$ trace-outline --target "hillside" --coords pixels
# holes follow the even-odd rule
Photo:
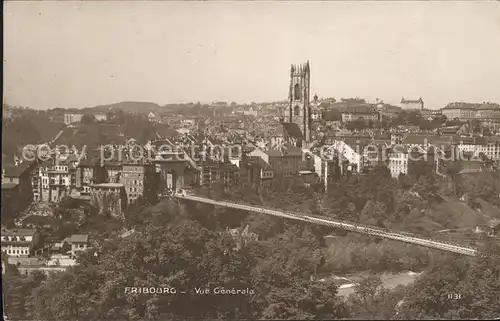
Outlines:
[[[60,130],[64,129],[64,124],[51,121],[44,115],[30,111],[24,113],[26,114],[14,119],[3,120],[2,125],[2,154],[7,156],[6,161],[10,161],[14,154],[20,155],[22,148],[29,144],[39,144],[48,142],[54,138]]]
[[[124,101],[126,102],[114,103],[116,104],[101,105],[94,107],[85,108],[80,111],[100,114],[104,114],[110,111],[120,110],[124,112],[131,113],[147,113],[151,112],[155,113],[161,110],[160,105],[150,102],[140,102]]]

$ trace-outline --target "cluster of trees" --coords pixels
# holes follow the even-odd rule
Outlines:
[[[124,112],[118,109],[118,110],[108,112],[107,115],[108,122],[112,124],[116,124],[120,126],[120,130],[123,135],[128,138],[133,137],[140,144],[144,144],[151,140],[155,139],[157,132],[164,128],[168,128],[168,125],[164,124],[150,123],[148,116],[148,114],[142,113],[135,113],[133,114]]]
[[[470,231],[480,224],[484,224],[484,215],[471,209],[465,211],[460,206],[464,205],[454,197],[454,188],[458,191],[455,195],[460,196],[465,185],[476,188],[477,193],[470,193],[471,202],[480,195],[483,199],[494,204],[498,204],[500,181],[497,172],[483,173],[473,186],[467,183],[472,178],[463,178],[455,173],[461,168],[453,170],[454,166],[448,166],[450,180],[439,180],[431,165],[423,160],[412,166],[412,171],[407,175],[403,175],[397,180],[392,179],[385,164],[379,164],[363,175],[342,177],[337,183],[329,185],[328,192],[324,194],[321,186],[316,185],[306,188],[301,184],[292,184],[259,190],[238,188],[231,190],[215,184],[209,189],[201,190],[200,193],[209,197],[241,201],[267,207],[336,219],[340,219],[412,233],[424,237],[440,238],[466,244],[483,241],[469,233],[457,235],[442,235],[437,231],[466,228]],[[332,258],[339,254],[347,260],[330,264],[336,271],[390,270],[396,272],[406,270],[419,270],[433,260],[434,252],[399,243],[389,242],[363,236],[359,238],[344,231],[337,231],[322,227],[316,227],[312,229],[319,243],[326,234],[343,236],[335,241],[335,246],[338,250],[332,252]],[[369,260],[358,260],[357,253],[368,253]],[[451,199],[442,199],[446,195],[452,195]]]
[[[217,214],[205,206],[191,204],[187,210],[170,200],[153,207],[148,207],[136,214],[144,223],[135,226],[136,233],[125,239],[117,239],[103,243],[97,256],[90,251],[78,259],[79,265],[45,280],[38,285],[34,285],[30,295],[25,294],[22,302],[12,289],[18,287],[19,278],[10,277],[5,291],[7,302],[7,314],[43,320],[73,320],[85,318],[91,320],[129,320],[148,319],[152,320],[177,319],[294,318],[341,317],[344,312],[342,300],[336,297],[335,285],[310,282],[310,277],[321,264],[320,247],[304,226],[292,225],[262,241],[248,242],[240,251],[235,251],[235,240],[225,231],[224,213]],[[125,292],[125,287],[138,287],[175,288],[177,293],[169,295],[130,294]],[[195,288],[210,288],[212,292],[217,287],[228,289],[249,289],[247,294],[205,295],[196,294]],[[207,212],[221,216],[220,220],[201,219]]]
[[[401,125],[418,126],[422,130],[433,130],[442,127],[447,121],[446,116],[437,117],[429,121],[428,119],[422,117],[421,113],[418,111],[401,111],[396,118],[392,119],[388,122],[389,127],[396,127]]]
[[[438,182],[432,169],[427,163],[421,161],[410,175],[401,177],[400,181],[392,179],[386,165],[381,163],[373,168],[365,175],[345,176],[335,183],[329,185],[327,193],[322,193],[323,186],[317,184],[307,188],[300,182],[293,182],[261,191],[249,190],[223,190],[215,185],[211,187],[212,194],[207,194],[210,198],[220,194],[224,197],[237,200],[243,200],[255,204],[329,217],[342,219],[385,227],[397,227],[411,230],[420,224],[419,218],[424,218],[421,212],[431,209],[441,201],[438,195]]]
[[[500,307],[498,303],[500,295],[500,253],[500,247],[497,242],[489,242],[482,250],[487,254],[483,254],[474,259],[458,256],[445,257],[430,265],[424,274],[412,285],[406,289],[406,293],[411,294],[405,296],[403,307],[400,312],[401,318],[408,318],[427,319],[431,318],[452,319],[498,319],[500,315]]]
[[[500,171],[484,171],[475,175],[471,175],[463,177],[459,177],[456,179],[457,183],[456,193],[460,196],[466,195],[469,203],[473,207],[479,207],[477,200],[481,199],[500,208]]]
[[[52,122],[47,115],[31,110],[26,110],[20,115],[12,119],[4,119],[2,122],[2,154],[11,157],[15,154],[19,155],[23,147],[29,144],[36,144],[45,143],[53,139],[58,132],[63,128],[63,124]]]
[[[151,140],[156,138],[156,133],[163,127],[168,127],[168,125],[162,124],[154,124],[150,123],[146,114],[134,114],[126,113],[120,110],[107,113],[107,121],[103,123],[96,120],[94,115],[90,114],[83,115],[80,126],[74,130],[72,134],[67,137],[63,135],[60,139],[60,142],[69,145],[73,145],[77,147],[87,146],[88,149],[96,148],[97,146],[105,144],[117,144],[124,143],[126,138],[135,138],[139,144],[144,144]]]
[[[45,320],[145,320],[226,319],[329,319],[352,318],[426,318],[461,317],[492,318],[500,314],[494,295],[500,292],[500,262],[496,256],[480,256],[478,260],[446,254],[436,255],[427,272],[408,288],[384,289],[379,278],[370,277],[358,284],[353,295],[346,300],[338,294],[336,283],[316,281],[313,277],[331,270],[330,265],[346,259],[342,255],[328,256],[327,251],[317,240],[311,226],[271,217],[215,208],[209,205],[187,203],[183,205],[168,200],[151,207],[145,207],[127,217],[136,232],[125,239],[114,239],[102,243],[95,253],[92,249],[78,257],[79,265],[47,278],[37,273],[27,278],[10,271],[5,278],[4,286],[6,314],[11,317]],[[238,251],[235,247],[235,240],[224,230],[228,225],[239,227],[249,226],[250,231],[260,236],[258,240],[250,239]],[[127,287],[176,288],[176,294],[143,294],[126,292]],[[247,294],[213,294],[215,287],[229,289],[245,289]],[[459,293],[462,301],[448,300],[448,293]],[[196,294],[196,288],[211,288],[211,294]],[[498,245],[491,244],[488,252],[498,251]]]

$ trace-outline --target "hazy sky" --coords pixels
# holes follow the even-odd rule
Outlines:
[[[500,101],[500,2],[247,2],[44,2],[4,2],[4,96],[7,103],[43,109],[56,107],[77,108],[124,101],[149,101],[161,104],[193,101],[210,102],[215,100],[245,102],[287,99],[290,64],[310,61],[312,96],[316,93],[321,97],[363,97],[369,100],[380,98],[386,102],[398,104],[402,96],[409,99],[423,98],[428,108],[440,108],[450,101]]]

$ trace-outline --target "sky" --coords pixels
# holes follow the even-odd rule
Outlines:
[[[211,2],[157,2],[107,1],[90,2],[54,1],[6,1],[4,5],[4,103],[39,109],[60,108],[80,108],[126,101],[146,101],[161,104],[191,102],[234,101],[242,103],[284,100],[288,97],[290,65],[309,61],[311,69],[311,96],[343,98],[360,97],[372,101],[380,97],[384,102],[399,105],[401,98],[414,99],[423,98],[427,108],[441,108],[451,101],[500,102],[500,2],[420,2],[288,2],[284,1],[264,2]]]

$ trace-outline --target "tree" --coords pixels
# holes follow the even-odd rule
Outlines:
[[[477,258],[472,259],[449,254],[441,257],[408,289],[408,294],[405,298],[401,313],[402,318],[419,318],[493,319],[500,315],[500,307],[498,303],[498,295],[500,291],[500,260],[498,254],[500,249],[499,245],[491,242],[487,242],[481,250]]]
[[[20,319],[33,318],[33,303],[35,298],[32,293],[32,289],[40,286],[45,279],[46,279],[42,272],[35,272],[28,276],[20,276],[16,269],[15,273],[10,273],[3,276],[2,281],[2,289],[4,301],[3,300],[4,308],[4,315],[12,319]]]
[[[384,288],[381,280],[379,277],[369,276],[358,283],[355,288],[355,293],[349,296],[347,304],[349,308],[349,317],[358,319],[377,319],[388,320],[394,318],[395,314],[395,307],[399,300],[400,299],[389,290]]]
[[[500,308],[498,303],[500,291],[500,258],[498,254],[500,251],[500,245],[491,241],[487,241],[480,256],[473,264],[465,280],[464,293],[463,295],[465,303],[460,312],[462,316],[466,318],[493,319],[497,319],[500,315]]]
[[[356,119],[358,120],[351,121],[347,123],[346,124],[346,128],[349,130],[361,130],[369,128],[367,122],[363,119]]]
[[[457,188],[460,183],[460,179],[459,174],[461,171],[463,167],[459,162],[448,162],[445,166],[445,174],[449,176],[451,180],[453,187],[453,191],[455,196],[459,196],[458,195],[459,188],[458,190]]]
[[[44,242],[44,236],[41,232],[41,231],[37,229],[32,240],[32,244],[31,249],[32,253],[36,253],[36,251],[43,248]]]
[[[68,242],[64,242],[62,248],[61,247],[61,252],[64,254],[69,252],[70,250],[71,252],[71,246]]]
[[[266,297],[266,306],[262,314],[262,318],[274,320],[279,319],[325,319],[340,318],[346,314],[346,310],[344,304],[336,295],[337,291],[337,287],[330,283],[312,283],[305,281],[294,283],[289,287],[273,289]]]
[[[167,200],[141,214],[144,220],[135,227],[136,233],[124,239],[115,239],[101,243],[98,256],[85,252],[77,259],[78,265],[56,276],[37,288],[34,293],[34,318],[42,320],[113,319],[135,320],[148,318],[157,320],[166,319],[235,318],[256,319],[271,315],[268,311],[264,315],[262,309],[273,302],[272,293],[282,293],[278,288],[290,287],[294,293],[305,293],[308,297],[297,297],[290,307],[298,306],[292,316],[314,315],[324,317],[337,313],[342,305],[340,301],[335,299],[335,287],[311,286],[307,278],[317,269],[320,256],[313,236],[294,225],[289,226],[294,230],[281,237],[265,242],[253,241],[236,244],[239,240],[214,226],[209,229],[191,218],[185,207]],[[128,286],[165,288],[165,284],[180,291],[192,291],[204,284],[213,290],[215,287],[252,289],[250,295],[196,295],[195,293],[157,296],[133,295],[123,290]],[[268,257],[274,258],[273,264],[269,264]]]

